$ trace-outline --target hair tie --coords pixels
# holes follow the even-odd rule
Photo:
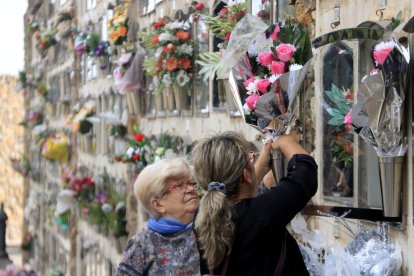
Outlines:
[[[226,192],[226,188],[225,184],[218,182],[212,182],[208,184],[208,189],[207,189],[208,191],[213,190],[217,190],[223,193],[224,195]]]

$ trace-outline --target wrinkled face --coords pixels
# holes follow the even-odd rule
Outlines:
[[[158,198],[159,208],[157,211],[161,213],[163,217],[171,217],[176,219],[185,223],[191,222],[199,205],[200,198],[196,188],[197,183],[187,178],[173,178],[166,181],[166,188],[162,195]]]

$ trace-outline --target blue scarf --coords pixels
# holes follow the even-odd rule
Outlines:
[[[164,217],[157,220],[153,219],[154,218],[149,219],[148,224],[148,228],[158,233],[163,234],[173,234],[181,232],[188,229],[192,227],[192,223],[186,224],[184,224],[177,220],[173,218],[168,217]]]

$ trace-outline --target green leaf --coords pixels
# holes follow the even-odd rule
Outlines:
[[[337,109],[333,108],[327,108],[326,111],[333,117],[342,117],[342,118],[344,117],[341,112]]]
[[[333,125],[338,126],[342,125],[344,121],[344,117],[340,118],[342,117],[333,117],[327,122],[329,125]]]

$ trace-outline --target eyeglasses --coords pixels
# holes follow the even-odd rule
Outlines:
[[[176,182],[171,185],[163,192],[162,196],[163,196],[175,190],[179,192],[188,190],[188,187],[191,187],[192,189],[196,189],[197,185],[197,182],[189,181],[178,181],[180,182]]]

